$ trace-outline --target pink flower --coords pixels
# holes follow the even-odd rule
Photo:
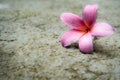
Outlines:
[[[85,7],[82,14],[83,17],[82,18],[72,13],[65,13],[61,14],[61,16],[60,17],[63,22],[68,26],[70,26],[71,29],[65,33],[63,35],[61,38],[61,44],[65,47],[70,46],[72,43],[77,42],[78,42],[80,51],[84,53],[92,53],[93,51],[93,40],[91,40],[95,37],[102,37],[110,35],[112,35],[114,32],[115,31],[113,27],[107,23],[103,22],[96,22],[97,15],[97,11],[98,7],[97,5],[89,5],[85,6]]]

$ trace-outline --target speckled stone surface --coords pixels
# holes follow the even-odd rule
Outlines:
[[[0,80],[120,80],[120,8],[120,0],[111,0],[107,1],[99,0],[0,0]],[[94,40],[94,46],[95,50],[94,50],[93,54],[82,54],[79,50],[78,48],[72,47],[67,49],[62,47],[59,41],[62,34],[68,30],[69,28],[62,23],[59,18],[59,15],[63,12],[71,12],[76,14],[81,15],[82,11],[82,8],[87,4],[93,4],[96,3],[99,5],[98,17],[97,21],[104,21],[109,23],[115,27],[116,31],[114,35],[108,37],[100,38],[96,40]]]

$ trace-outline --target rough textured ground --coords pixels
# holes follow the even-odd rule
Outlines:
[[[120,0],[111,0],[107,1],[101,0],[0,0],[0,80],[120,80],[120,8]],[[115,34],[109,37],[101,38],[94,41],[95,49],[95,51],[91,54],[82,54],[79,50],[79,49],[73,47],[68,49],[62,47],[59,41],[62,34],[69,29],[69,28],[62,23],[59,18],[59,15],[63,12],[71,12],[76,14],[81,15],[82,11],[82,8],[87,4],[92,4],[96,2],[99,6],[99,12],[97,21],[105,21],[109,23],[114,26],[116,30]]]

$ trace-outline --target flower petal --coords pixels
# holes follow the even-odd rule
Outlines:
[[[87,33],[81,37],[79,41],[79,47],[81,52],[86,53],[92,53],[93,51],[93,45],[92,40],[93,38],[90,33]]]
[[[62,46],[66,47],[79,40],[79,39],[84,33],[77,30],[72,29],[63,34],[63,37],[62,35],[61,40]]]
[[[85,30],[86,28],[86,27],[82,19],[78,16],[72,13],[62,13],[60,17],[63,22],[67,25],[71,27],[73,29],[81,30]]]
[[[98,7],[97,5],[89,5],[85,6],[85,7],[82,14],[83,15],[83,19],[85,23],[88,27],[92,26],[94,23],[95,22],[96,22],[97,15],[97,11]]]
[[[115,30],[112,26],[107,23],[103,22],[99,22],[99,23],[94,24],[93,29],[92,27],[91,33],[93,36],[100,37],[111,35],[113,34]]]

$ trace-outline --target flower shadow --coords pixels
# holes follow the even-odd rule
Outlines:
[[[66,47],[68,49],[79,49],[79,47],[77,43],[72,43],[71,45]]]
[[[110,58],[110,59],[120,56],[120,55],[116,49],[118,48],[116,48],[111,45],[107,46],[99,43],[95,43],[94,46],[94,53],[97,54],[97,55],[102,57],[103,58]]]

